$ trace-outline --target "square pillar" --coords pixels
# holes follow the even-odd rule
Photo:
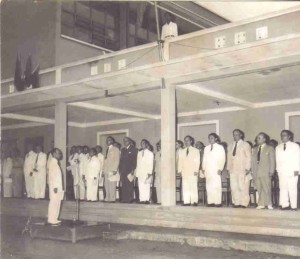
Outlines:
[[[65,192],[66,190],[66,162],[67,138],[67,104],[62,102],[58,102],[55,106],[55,128],[54,143],[55,147],[60,149],[61,150],[63,154],[63,158],[60,162],[61,168],[63,175],[63,182]]]
[[[176,131],[176,101],[175,86],[170,84],[166,84],[164,88],[161,89],[161,189],[162,187],[161,196],[162,194],[161,201],[162,206],[172,206],[176,205],[176,170],[175,165],[176,157],[175,153]]]

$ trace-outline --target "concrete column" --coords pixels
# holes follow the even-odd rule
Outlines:
[[[60,161],[61,168],[63,173],[63,182],[65,192],[66,190],[66,159],[67,139],[67,104],[62,102],[58,102],[55,106],[55,123],[54,146],[62,151],[63,155],[63,157],[62,161]]]
[[[162,187],[161,196],[161,202],[163,206],[172,206],[176,205],[176,181],[175,162],[176,158],[175,153],[176,131],[176,103],[175,86],[170,84],[166,84],[164,88],[161,89],[161,189]]]

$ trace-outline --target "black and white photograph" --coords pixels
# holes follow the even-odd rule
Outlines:
[[[23,0],[0,0],[1,111],[0,221],[0,259],[201,259],[300,259],[300,1],[241,1],[207,1]]]

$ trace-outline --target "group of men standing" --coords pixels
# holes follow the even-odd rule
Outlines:
[[[200,150],[192,146],[194,139],[190,136],[186,136],[184,140],[185,144],[185,148],[177,148],[178,157],[177,162],[177,167],[178,173],[182,175],[183,198],[185,206],[192,205],[197,206],[198,200],[198,178],[206,178],[206,182],[207,202],[209,207],[220,207],[222,203],[222,185],[221,174],[227,170],[230,176],[230,184],[233,208],[246,208],[249,204],[250,199],[249,190],[250,181],[253,179],[254,186],[257,190],[258,195],[258,204],[257,209],[273,209],[272,202],[272,176],[277,172],[279,177],[280,197],[280,207],[284,210],[290,209],[297,210],[297,191],[298,177],[300,173],[300,149],[298,144],[293,142],[293,133],[288,130],[282,130],[281,135],[282,143],[275,148],[269,144],[269,138],[267,134],[262,132],[257,135],[255,146],[252,148],[248,142],[244,141],[244,133],[239,129],[234,129],[233,134],[234,142],[228,147],[226,160],[225,149],[220,143],[219,137],[214,133],[209,134],[208,139],[210,144]]]

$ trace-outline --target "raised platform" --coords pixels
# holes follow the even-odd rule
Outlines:
[[[72,221],[63,221],[60,226],[52,226],[43,222],[35,222],[31,223],[29,227],[29,231],[31,238],[36,238],[56,240],[69,241],[75,243],[78,241],[95,238],[102,238],[104,231],[109,231],[111,225],[107,223],[89,222],[80,222],[80,224],[77,224]]]
[[[137,225],[144,226],[165,227],[213,231],[275,236],[294,237],[300,237],[300,211],[295,212],[289,211],[271,210],[256,210],[251,208],[245,209],[219,208],[195,207],[181,207],[183,206],[165,207],[154,205],[123,204],[115,203],[115,204],[99,202],[82,202],[80,206],[80,219],[86,221]],[[47,214],[48,201],[44,200],[39,200],[17,199],[8,198],[2,199],[1,208],[1,214],[12,215],[39,217],[45,218]],[[63,201],[61,218],[72,220],[75,216],[75,202],[71,201]]]

